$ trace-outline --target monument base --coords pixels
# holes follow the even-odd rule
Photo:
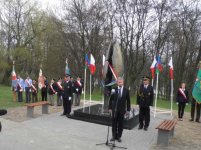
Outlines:
[[[98,124],[105,125],[112,125],[112,120],[111,116],[107,113],[102,112],[102,106],[101,104],[98,104],[90,106],[75,110],[74,111],[73,115],[69,115],[68,118],[70,118],[84,121]],[[134,115],[130,118],[128,118],[124,119],[124,129],[129,129],[129,130],[135,127],[139,122],[139,113],[135,111],[133,114]]]

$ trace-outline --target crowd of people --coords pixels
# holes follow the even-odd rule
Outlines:
[[[51,79],[50,84],[45,76],[44,78],[44,83],[41,89],[41,93],[42,101],[47,101],[47,96],[49,93],[49,101],[50,105],[55,105],[55,99],[54,101],[55,94],[57,97],[56,105],[59,106],[63,105],[63,112],[61,115],[67,116],[70,115],[72,105],[79,106],[80,104],[80,98],[82,93],[83,87],[83,82],[79,76],[77,77],[76,81],[69,75],[65,75],[63,79],[59,77],[58,81]],[[112,93],[109,102],[109,111],[112,115],[112,137],[111,141],[117,140],[121,143],[121,138],[123,131],[123,121],[125,114],[129,114],[131,108],[131,104],[129,90],[124,87],[124,80],[120,76],[117,80],[117,86]],[[137,104],[139,107],[139,130],[143,129],[147,132],[150,122],[150,106],[153,106],[154,94],[153,87],[149,83],[151,78],[145,76],[142,83],[139,88],[137,94]],[[37,82],[34,78],[33,80],[28,76],[24,81],[19,75],[17,78],[17,85],[12,89],[18,93],[18,102],[23,102],[23,91],[25,92],[26,98],[26,103],[34,102],[38,102],[38,89]],[[180,88],[178,90],[176,98],[176,101],[178,105],[178,120],[182,121],[184,114],[185,107],[189,102],[189,93],[186,88],[186,84],[182,83]],[[191,117],[190,121],[194,121],[195,107],[196,109],[196,116],[195,121],[200,123],[200,104],[195,101],[195,99],[192,99]]]
[[[39,101],[38,97],[40,96],[39,93],[41,94],[41,101],[45,101],[49,100],[49,104],[52,105],[63,106],[64,111],[62,115],[66,115],[70,114],[72,105],[79,106],[80,104],[80,100],[83,89],[83,81],[82,81],[80,76],[77,77],[76,81],[69,75],[65,75],[62,80],[62,78],[59,78],[57,82],[55,79],[51,79],[49,83],[48,80],[46,76],[43,76],[44,82],[40,88],[39,89],[38,83],[36,79],[32,79],[28,76],[24,81],[18,74],[17,79],[17,81],[16,85],[12,87],[13,92],[17,93],[17,101],[20,102],[33,103]],[[24,102],[23,96],[25,92],[25,100]],[[57,99],[56,101],[55,99],[55,95]]]

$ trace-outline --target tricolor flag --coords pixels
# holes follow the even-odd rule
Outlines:
[[[92,75],[94,74],[96,70],[95,61],[95,60],[92,54],[90,56],[90,63],[89,68]]]
[[[70,70],[68,66],[68,61],[66,57],[66,62],[65,73],[66,75],[70,75]]]
[[[156,59],[157,62],[155,67],[156,69],[156,73],[162,72],[163,68],[162,67],[161,60],[160,56],[157,56]]]
[[[152,79],[154,79],[155,75],[155,67],[157,62],[155,56],[154,59],[150,67],[150,68],[152,75]]]
[[[85,56],[85,68],[89,67],[90,63],[90,61],[87,54]]]
[[[170,67],[170,79],[173,79],[173,67],[172,56],[168,64]]]

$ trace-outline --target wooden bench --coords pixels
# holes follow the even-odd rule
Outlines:
[[[43,102],[29,103],[24,105],[27,106],[27,117],[29,117],[33,118],[34,116],[34,107],[37,106],[41,106],[42,104],[42,114],[48,114],[48,109],[49,103],[46,101],[41,101]]]
[[[163,145],[168,146],[170,137],[173,137],[174,135],[174,129],[177,122],[176,120],[164,120],[155,128],[158,129],[158,133],[157,144],[165,144]]]

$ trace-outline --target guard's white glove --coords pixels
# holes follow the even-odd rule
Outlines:
[[[176,104],[178,105],[180,103],[177,102]]]
[[[71,99],[71,97],[69,97],[69,102]]]
[[[184,104],[187,106],[188,104],[189,103]]]
[[[77,87],[76,89],[77,93],[79,89]]]

